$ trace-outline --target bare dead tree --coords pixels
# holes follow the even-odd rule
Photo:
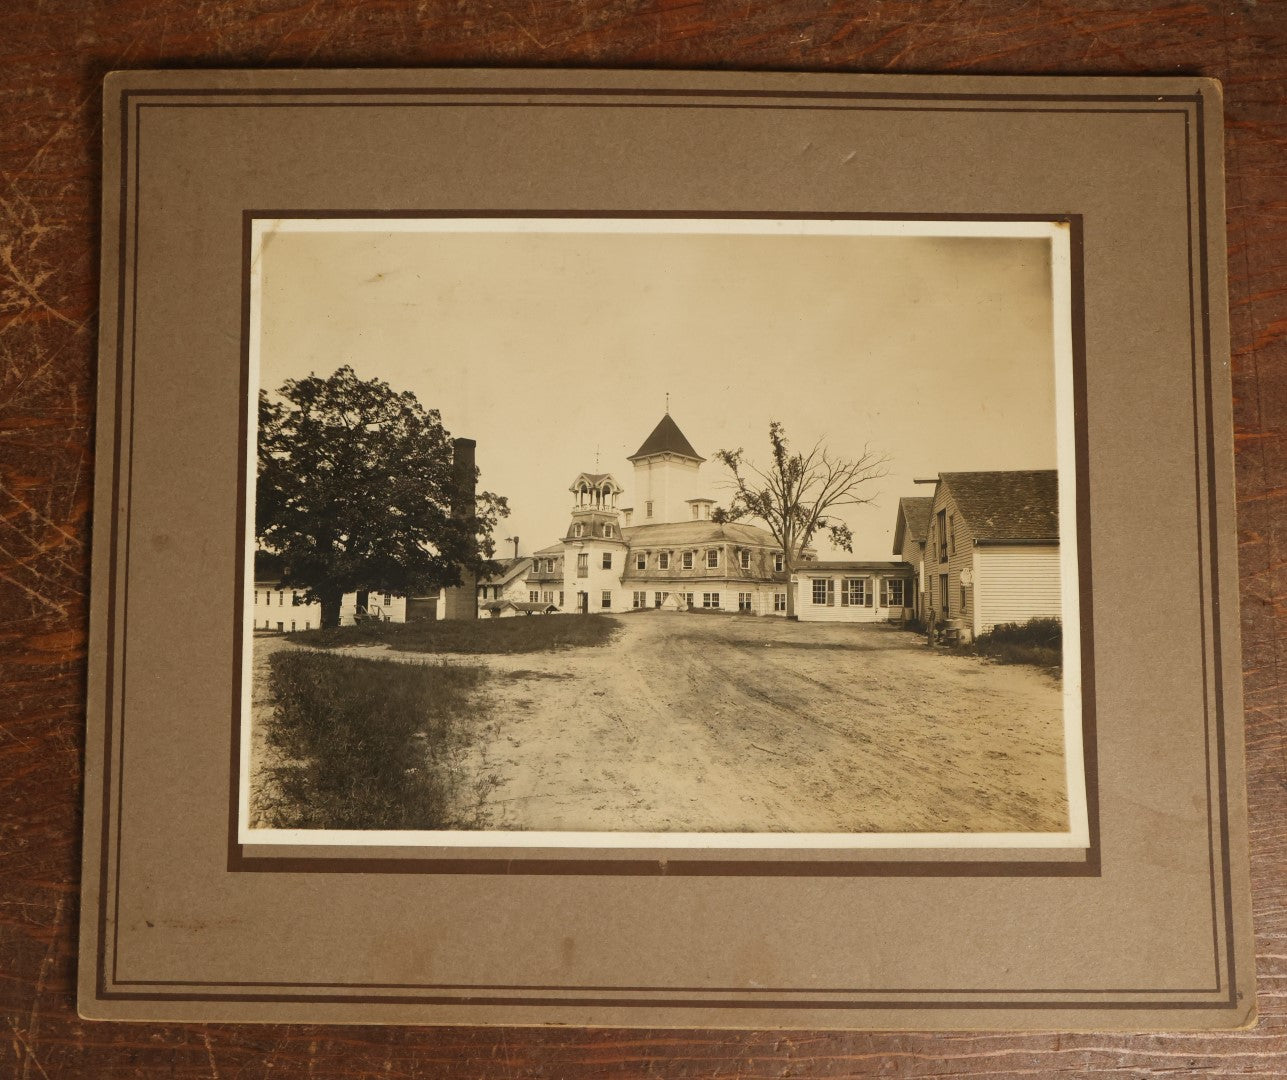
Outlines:
[[[879,493],[867,491],[869,485],[887,474],[888,456],[865,448],[857,459],[835,458],[820,439],[808,452],[791,452],[783,425],[777,420],[769,422],[769,435],[772,448],[771,464],[762,468],[746,460],[743,448],[716,451],[715,457],[731,471],[734,494],[728,508],[717,508],[711,517],[719,522],[753,518],[763,522],[782,549],[788,581],[816,534],[826,532],[835,546],[852,553],[852,530],[835,514],[839,508],[871,504]],[[795,593],[787,588],[787,617],[795,615]]]

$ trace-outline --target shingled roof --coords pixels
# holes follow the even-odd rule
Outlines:
[[[636,453],[629,458],[630,461],[658,454],[669,453],[693,459],[700,462],[705,460],[695,450],[670,415],[666,413]]]
[[[1057,540],[1059,536],[1058,495],[1058,478],[1056,470],[942,473],[939,479],[953,496],[958,510],[967,523],[976,542],[1027,540]]]

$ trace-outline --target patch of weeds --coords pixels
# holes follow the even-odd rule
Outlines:
[[[270,688],[275,705],[264,736],[280,763],[266,768],[264,817],[272,827],[314,829],[441,829],[486,827],[486,795],[499,783],[495,775],[468,765],[469,750],[481,734],[474,696],[487,672],[481,665],[412,664],[329,655],[313,651],[291,650],[274,653],[270,659]]]

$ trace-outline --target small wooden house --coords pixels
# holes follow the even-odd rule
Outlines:
[[[1035,617],[1061,618],[1061,570],[1059,547],[1058,480],[1056,470],[940,473],[933,500],[924,560],[927,610],[939,621],[958,620],[964,633],[976,637],[1003,623],[1023,623]]]

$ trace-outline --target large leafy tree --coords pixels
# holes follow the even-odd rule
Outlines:
[[[872,482],[886,475],[887,457],[864,448],[862,455],[853,460],[834,457],[821,441],[806,452],[792,452],[782,423],[771,420],[769,427],[771,458],[768,465],[760,467],[747,460],[743,449],[717,451],[715,456],[731,471],[734,494],[728,508],[718,508],[712,515],[715,520],[728,521],[750,518],[761,520],[782,548],[788,578],[802,560],[802,554],[820,532],[825,532],[835,546],[852,553],[852,531],[836,513],[839,508],[871,503],[878,494],[869,490]],[[787,616],[795,615],[795,590],[787,589]]]
[[[261,390],[259,398],[258,473],[256,492],[256,535],[261,547],[277,556],[284,586],[303,590],[306,601],[321,603],[323,627],[338,626],[343,594],[361,589],[414,596],[462,582],[462,571],[485,572],[493,552],[492,529],[509,512],[505,498],[486,492],[478,494],[473,505],[462,505],[452,442],[436,410],[425,410],[412,392],[397,392],[380,379],[362,380],[346,365],[325,379],[315,375],[286,382],[273,396]]]

